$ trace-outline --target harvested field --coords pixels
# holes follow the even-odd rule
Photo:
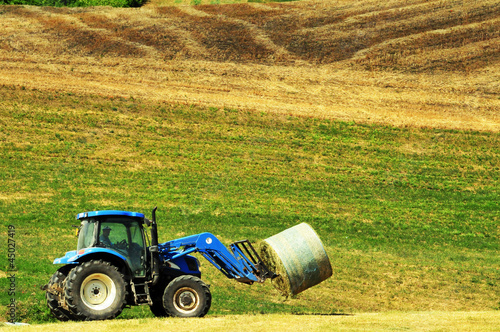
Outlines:
[[[500,3],[492,0],[467,2],[457,1],[392,0],[383,2],[371,0],[340,1],[303,1],[287,3],[251,3],[193,6],[162,6],[154,1],[141,8],[118,9],[106,7],[84,8],[63,8],[16,6],[0,6],[0,82],[5,85],[15,85],[38,89],[143,98],[171,102],[244,109],[370,123],[386,123],[390,125],[500,131],[500,70]]]
[[[355,315],[340,316],[280,315],[247,315],[214,317],[195,320],[191,319],[187,325],[185,320],[168,318],[161,319],[121,320],[85,322],[68,322],[53,324],[34,325],[27,327],[5,327],[4,331],[35,331],[39,332],[48,331],[62,331],[86,329],[90,327],[113,332],[117,331],[121,332],[143,330],[172,330],[181,332],[188,331],[233,331],[240,328],[255,331],[277,331],[292,330],[299,326],[305,331],[390,331],[395,330],[418,331],[450,331],[454,332],[461,331],[495,331],[500,321],[500,314],[492,312],[451,312],[385,313],[367,313]]]

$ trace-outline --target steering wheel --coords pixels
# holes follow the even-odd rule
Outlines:
[[[115,246],[115,248],[120,249],[127,249],[128,244],[126,240],[125,239],[121,241],[116,243]]]

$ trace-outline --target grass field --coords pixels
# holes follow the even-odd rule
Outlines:
[[[416,312],[404,313],[398,312],[366,313],[351,315],[324,316],[284,315],[252,315],[216,316],[199,319],[150,319],[118,320],[101,322],[69,323],[46,324],[33,326],[4,328],[5,331],[60,331],[77,330],[88,328],[110,331],[161,330],[186,331],[239,331],[243,330],[262,331],[288,331],[297,329],[298,325],[302,331],[392,331],[397,330],[412,331],[467,331],[490,332],[497,331],[500,323],[500,313],[491,311],[489,312]]]
[[[311,319],[311,329],[350,320],[352,330],[372,323],[373,329],[423,329],[436,321],[460,323],[463,330],[479,321],[483,331],[498,325],[500,304],[499,237],[500,103],[498,53],[498,3],[486,0],[467,3],[450,1],[371,1],[365,0],[195,6],[160,6],[153,2],[140,9],[87,8],[81,9],[0,6],[0,235],[3,240],[13,233],[15,245],[17,319],[29,323],[53,323],[39,287],[47,282],[55,269],[51,261],[76,247],[73,225],[78,212],[102,209],[133,210],[147,214],[157,204],[159,208],[160,242],[202,231],[212,232],[225,243],[247,238],[256,242],[301,222],[309,222],[320,235],[332,262],[334,277],[292,299],[281,298],[270,284],[249,286],[236,284],[202,261],[204,278],[212,286],[213,304],[206,321],[213,326],[245,322],[257,329],[268,313],[279,324]],[[147,306],[124,311],[112,328],[123,329],[123,324],[182,325],[188,322],[152,319]],[[10,302],[6,241],[2,241],[1,304]],[[354,49],[336,49],[343,42]],[[55,329],[72,328],[70,324],[59,324]],[[55,328],[52,324],[32,328]]]
[[[270,285],[250,287],[236,284],[205,264],[206,278],[213,288],[214,298],[213,314],[238,313],[323,313],[400,310],[498,310],[498,175],[500,134],[429,129],[402,129],[246,111],[154,103],[141,100],[44,92],[4,86],[0,91],[2,103],[2,203],[3,236],[7,236],[7,224],[15,225],[18,251],[19,316],[28,321],[45,321],[49,317],[39,288],[54,271],[51,261],[76,245],[71,225],[77,212],[115,208],[147,212],[156,204],[160,208],[160,239],[166,240],[201,231],[211,231],[226,242],[247,238],[258,241],[300,222],[309,222],[322,237],[332,261],[335,276],[320,286],[293,299],[280,298]],[[146,307],[130,311],[129,315],[149,315]]]

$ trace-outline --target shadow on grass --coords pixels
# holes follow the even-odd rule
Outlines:
[[[355,316],[355,314],[343,313],[292,313],[292,315],[303,316]]]

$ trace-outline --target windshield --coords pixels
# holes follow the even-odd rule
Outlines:
[[[112,217],[93,219],[86,219],[82,220],[79,234],[77,250],[94,247],[106,248],[117,252],[125,257],[128,264],[135,276],[145,276],[145,264],[146,250],[144,234],[141,223],[133,218],[119,217]]]
[[[92,220],[88,220],[84,219],[86,220],[82,220],[80,229],[79,233],[77,249],[78,250],[85,248],[92,247],[94,243],[94,232],[96,223]]]

